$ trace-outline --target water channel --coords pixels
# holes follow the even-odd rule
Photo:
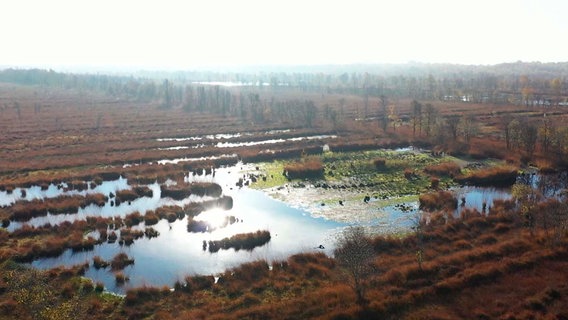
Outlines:
[[[59,266],[69,266],[87,262],[92,263],[93,256],[99,256],[108,261],[122,251],[135,260],[135,264],[127,267],[123,273],[131,279],[125,285],[117,285],[110,269],[96,269],[91,266],[86,273],[87,277],[103,282],[107,290],[122,294],[129,288],[143,286],[171,286],[177,281],[182,281],[187,275],[215,275],[244,263],[261,259],[271,262],[285,259],[292,254],[309,251],[321,251],[332,255],[335,236],[348,224],[327,219],[311,214],[308,208],[296,207],[272,198],[262,191],[236,186],[237,181],[251,172],[258,173],[253,165],[239,164],[218,169],[212,175],[186,175],[185,182],[215,182],[223,188],[223,195],[233,197],[233,208],[227,211],[216,209],[204,212],[194,218],[215,225],[230,216],[236,217],[239,222],[208,232],[201,233],[187,232],[187,218],[170,223],[164,219],[152,227],[161,234],[156,238],[141,238],[129,246],[122,246],[117,243],[105,243],[95,246],[94,250],[82,252],[65,251],[60,257],[34,260],[30,265],[42,269],[48,269]],[[190,202],[197,202],[212,199],[208,197],[191,196],[182,200],[161,197],[160,184],[146,185],[153,191],[153,195],[115,206],[108,203],[100,207],[94,205],[88,206],[75,214],[63,214],[34,218],[24,223],[36,226],[85,219],[89,216],[122,217],[136,211],[142,213],[168,205],[182,206]],[[25,198],[18,187],[11,193],[0,191],[0,206],[9,206],[20,200],[53,198],[62,195],[97,193],[108,194],[133,187],[123,177],[83,191],[66,190],[67,185],[50,185],[45,191],[36,186],[25,189]],[[272,236],[269,242],[250,251],[229,249],[211,253],[203,248],[203,241],[216,240],[242,233],[254,232],[258,230],[268,230]],[[484,204],[490,207],[495,199],[510,199],[510,190],[504,189],[469,187],[453,189],[458,199],[465,198],[465,206],[481,211]],[[382,208],[385,214],[370,223],[380,226],[396,225],[403,228],[410,228],[418,209],[416,201]],[[9,232],[23,226],[22,222],[12,222],[8,227]]]

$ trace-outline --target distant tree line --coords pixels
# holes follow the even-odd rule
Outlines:
[[[113,95],[124,95],[146,101],[167,98],[178,99],[171,101],[163,101],[167,104],[182,101],[184,87],[210,81],[228,82],[246,84],[247,89],[266,90],[298,90],[309,92],[351,94],[367,97],[378,97],[383,96],[423,100],[456,101],[476,103],[509,104],[532,106],[542,106],[568,104],[568,63],[528,63],[518,62],[491,66],[478,66],[431,64],[417,64],[386,66],[382,65],[357,65],[341,68],[332,66],[317,68],[307,68],[308,72],[292,69],[292,71],[240,73],[219,73],[202,71],[188,72],[141,72],[126,76],[94,74],[73,74],[61,73],[50,70],[31,69],[27,70],[7,69],[0,71],[0,81],[27,84],[57,86],[68,88],[94,89]],[[163,79],[167,79],[172,88],[163,85]]]
[[[401,66],[355,66],[348,68],[331,67],[311,72],[268,72],[242,73],[182,72],[147,72],[136,75],[73,74],[37,69],[0,69],[0,82],[96,91],[115,97],[156,104],[163,108],[181,108],[188,112],[206,112],[236,117],[257,123],[280,121],[311,127],[319,114],[314,101],[295,98],[280,100],[262,98],[279,91],[291,91],[316,92],[323,95],[335,93],[359,96],[362,100],[364,119],[372,114],[371,109],[376,108],[378,125],[385,131],[390,127],[394,131],[403,122],[411,121],[414,136],[425,136],[435,138],[439,131],[454,141],[460,136],[467,142],[476,131],[475,120],[457,116],[439,119],[431,103],[421,103],[417,101],[440,101],[474,103],[509,104],[543,107],[557,105],[568,105],[568,63],[558,63],[548,64],[522,62],[492,66],[474,66],[418,64]],[[339,99],[333,107],[328,104],[321,106],[323,116],[336,127],[344,115],[345,99]],[[411,106],[411,115],[399,115],[394,105],[388,101],[411,97],[414,101]],[[563,149],[556,143],[558,132],[549,127],[543,131],[547,133],[541,140],[544,148]],[[506,135],[511,147],[517,148],[516,135],[514,127]],[[206,84],[213,81],[225,81],[241,84],[235,87]],[[530,149],[524,141],[525,151],[529,153]],[[357,104],[357,116],[361,112]]]

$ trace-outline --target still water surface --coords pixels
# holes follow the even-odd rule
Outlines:
[[[215,275],[247,262],[263,259],[269,262],[283,260],[295,253],[314,251],[321,251],[331,255],[335,237],[347,224],[312,216],[306,209],[294,207],[270,197],[263,192],[247,188],[238,188],[235,184],[241,178],[254,171],[254,166],[239,164],[235,166],[217,169],[214,175],[189,175],[184,179],[187,183],[196,181],[215,182],[222,186],[224,195],[233,197],[233,209],[226,211],[215,209],[200,214],[194,220],[205,220],[214,225],[230,215],[236,217],[238,222],[210,232],[200,233],[187,232],[187,218],[172,223],[162,220],[152,228],[160,232],[160,236],[152,239],[144,238],[136,240],[131,246],[121,246],[117,243],[106,243],[95,246],[94,250],[85,252],[65,251],[60,257],[35,260],[31,265],[41,269],[47,269],[59,266],[69,266],[88,262],[92,264],[85,276],[104,283],[107,290],[122,294],[129,288],[143,286],[172,286],[177,281],[182,281],[187,275]],[[179,205],[211,199],[210,197],[190,197],[180,201],[161,197],[160,186],[156,183],[147,186],[153,191],[153,197],[143,197],[128,203],[123,203],[119,206],[111,206],[109,202],[104,207],[91,206],[80,210],[78,214],[61,215],[33,218],[28,224],[39,225],[84,219],[88,216],[123,216],[138,210],[141,214],[165,205]],[[250,251],[221,250],[215,253],[203,250],[203,241],[216,240],[242,233],[254,232],[258,230],[269,230],[272,239],[265,245]],[[51,184],[46,191],[36,187],[26,189],[26,200],[56,197],[63,194],[83,194],[97,192],[105,194],[131,188],[126,179],[121,178],[84,191],[66,191]],[[454,190],[459,201],[462,196],[466,199],[466,206],[481,210],[484,202],[489,208],[495,199],[508,199],[512,196],[508,190],[491,188],[463,187]],[[135,259],[135,264],[127,267],[123,272],[131,279],[124,285],[117,285],[110,269],[95,269],[92,265],[93,256],[99,256],[108,261],[121,251]],[[405,204],[409,210],[401,211],[394,206],[385,208],[386,215],[372,223],[378,225],[396,224],[408,228],[412,226],[412,218],[418,210],[416,202]],[[0,191],[0,205],[7,206],[22,198],[20,190],[16,189],[11,195]],[[10,231],[22,226],[20,222],[9,225]],[[326,249],[318,249],[321,244]],[[145,228],[142,222],[139,228]]]

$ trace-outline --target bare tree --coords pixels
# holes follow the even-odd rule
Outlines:
[[[396,107],[393,103],[393,105],[389,106],[389,113],[388,118],[392,124],[393,132],[396,132],[396,128],[401,124],[401,120],[396,109]]]
[[[434,124],[436,116],[436,110],[435,108],[432,104],[428,103],[425,106],[425,126],[426,136],[430,136],[432,130],[431,130]]]
[[[357,303],[361,304],[365,304],[365,280],[372,274],[374,270],[372,262],[375,255],[370,238],[366,236],[363,227],[348,227],[340,234],[337,240],[337,246],[334,252],[335,258],[338,262],[338,265],[343,269],[350,279],[351,285],[357,296]]]
[[[446,127],[447,129],[450,133],[453,141],[456,141],[458,136],[460,119],[458,116],[451,116],[446,119]]]
[[[532,158],[535,150],[538,136],[538,128],[534,125],[527,122],[529,121],[525,121],[525,122],[521,127],[520,136],[524,150],[528,158]]]
[[[472,137],[478,133],[478,125],[476,120],[474,116],[472,115],[464,114],[461,118],[459,123],[461,135],[462,135],[465,142],[469,143]]]
[[[556,201],[556,205],[551,208],[548,212],[543,213],[550,216],[550,224],[552,227],[554,232],[553,235],[552,244],[555,245],[559,243],[562,238],[566,236],[568,229],[568,203],[565,195],[563,201]]]
[[[508,150],[512,150],[518,148],[520,143],[520,131],[521,125],[519,121],[520,120],[514,119],[505,124],[505,135],[506,145]]]
[[[424,229],[426,222],[424,215],[424,211],[420,210],[416,210],[414,214],[409,217],[411,225],[411,229],[412,229],[416,237],[416,250],[415,254],[417,263],[420,271],[423,271],[424,251]]]
[[[386,96],[381,94],[380,99],[381,111],[380,124],[382,128],[383,132],[386,132],[388,123],[388,114],[387,110],[388,100]]]
[[[549,118],[548,119],[545,112],[543,115],[542,121],[542,125],[538,130],[538,135],[540,136],[542,151],[547,152],[549,151],[549,149],[551,142],[551,137],[553,134],[554,127],[553,127],[551,122]]]
[[[511,192],[512,196],[516,199],[519,210],[521,215],[525,221],[525,225],[529,230],[532,237],[534,235],[535,225],[535,218],[537,205],[542,198],[542,194],[537,190],[533,188],[529,185],[521,183],[516,183],[511,187]]]
[[[412,118],[413,134],[413,138],[415,138],[416,134],[416,128],[418,125],[419,129],[419,133],[421,134],[422,128],[422,104],[417,101],[418,100],[414,100],[411,102],[412,114]]]

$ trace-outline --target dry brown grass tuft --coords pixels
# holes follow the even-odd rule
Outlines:
[[[444,210],[452,211],[456,209],[458,203],[457,199],[453,193],[448,191],[439,191],[420,195],[419,198],[420,205],[420,209],[429,211]]]
[[[324,165],[320,159],[313,158],[309,158],[299,162],[290,163],[284,166],[284,171],[286,176],[291,179],[315,178],[319,178],[323,176],[324,172]]]
[[[439,176],[443,176],[454,177],[460,174],[461,173],[461,169],[459,165],[455,162],[445,162],[441,163],[427,166],[424,168],[424,172],[431,175]]]

